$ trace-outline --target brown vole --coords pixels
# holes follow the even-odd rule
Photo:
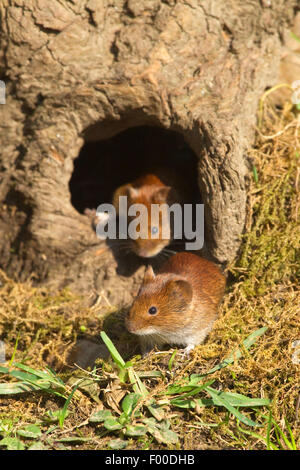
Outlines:
[[[130,248],[134,253],[141,257],[151,257],[155,256],[163,250],[172,241],[173,231],[172,222],[170,225],[166,210],[162,205],[162,214],[156,224],[151,219],[151,206],[155,204],[166,204],[170,206],[175,203],[182,204],[191,197],[189,188],[185,181],[180,181],[180,177],[170,170],[166,171],[159,170],[152,173],[146,173],[135,180],[118,188],[113,195],[113,205],[115,206],[117,214],[119,215],[119,196],[127,196],[127,204],[129,208],[133,204],[143,204],[147,210],[148,218],[148,223],[144,226],[140,227],[140,237],[134,240],[129,240]],[[129,217],[129,222],[134,218]]]
[[[154,345],[173,344],[181,345],[186,347],[185,351],[187,355],[196,345],[201,343],[209,332],[217,316],[218,307],[223,295],[225,287],[225,277],[215,264],[194,254],[186,252],[176,254],[167,260],[155,276],[151,266],[147,267],[142,285],[136,298],[126,318],[126,326],[128,331],[139,336],[143,355],[147,353]]]

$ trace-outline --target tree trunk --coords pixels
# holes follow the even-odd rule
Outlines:
[[[101,159],[105,148],[108,162],[115,135],[130,128],[157,129],[157,142],[163,139],[159,130],[172,131],[187,144],[197,159],[197,180],[205,208],[205,253],[220,263],[226,263],[236,255],[244,227],[246,203],[245,177],[247,170],[246,149],[252,141],[258,100],[266,87],[276,83],[281,50],[281,31],[292,22],[297,0],[260,1],[176,0],[2,0],[0,6],[1,35],[0,40],[0,78],[6,85],[6,104],[0,104],[1,171],[0,196],[2,203],[0,215],[0,264],[11,275],[23,279],[33,274],[35,279],[56,287],[66,285],[79,291],[103,293],[103,299],[111,303],[127,302],[143,271],[141,259],[122,267],[110,249],[104,250],[105,243],[100,243],[82,207],[76,206],[71,182],[76,168],[76,159],[82,150],[81,163],[73,187],[80,183],[80,170],[87,183],[93,176],[93,169],[84,164],[92,153]],[[134,130],[123,159],[130,158],[130,147],[134,140]],[[113,174],[120,172],[112,162],[109,171]],[[85,192],[84,186],[77,186],[77,194]],[[120,145],[115,153],[122,152]]]

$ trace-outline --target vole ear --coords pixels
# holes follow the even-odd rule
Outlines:
[[[188,282],[184,280],[173,280],[168,283],[168,288],[170,291],[172,296],[175,297],[182,299],[187,305],[192,299],[193,292],[192,287],[189,282]]]
[[[161,188],[160,188],[154,193],[154,197],[155,203],[161,203],[166,202],[167,199],[171,188],[170,186],[165,186]]]
[[[132,199],[136,198],[137,197],[139,193],[139,189],[132,187],[134,186],[128,185],[127,195]]]
[[[153,281],[155,277],[155,275],[153,269],[151,265],[148,265],[145,271],[143,282],[143,283],[147,283]]]
[[[112,203],[116,209],[117,214],[119,214],[119,197],[121,196],[125,196],[128,198],[132,199],[138,196],[138,194],[139,190],[135,188],[134,188],[131,183],[124,185],[117,188],[113,195],[113,199]],[[128,203],[130,202],[129,200]]]

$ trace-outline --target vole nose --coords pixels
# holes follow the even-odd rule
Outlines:
[[[138,256],[149,258],[150,257],[156,256],[161,250],[164,246],[164,244],[162,245],[156,242],[156,243],[151,240],[143,240],[143,242],[141,243],[135,243],[133,247],[133,249]]]

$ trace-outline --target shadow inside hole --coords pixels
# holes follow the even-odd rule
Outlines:
[[[71,203],[78,212],[83,213],[86,208],[97,208],[100,204],[111,201],[114,190],[120,186],[135,179],[145,172],[150,172],[158,166],[176,169],[183,177],[188,179],[196,196],[199,192],[197,184],[197,157],[186,143],[182,135],[176,132],[149,126],[141,126],[132,128],[118,134],[112,138],[94,142],[86,142],[74,162],[74,169],[69,185],[71,196]]]
[[[110,249],[117,263],[117,274],[122,276],[129,277],[135,273],[142,265],[145,265],[145,259],[138,256],[130,249],[130,240],[123,244],[121,240],[113,240],[107,239],[106,243]]]
[[[129,360],[133,355],[141,353],[140,352],[138,337],[128,332],[126,328],[124,319],[129,308],[125,308],[109,314],[108,314],[103,321],[100,329],[105,332],[119,352],[125,361]],[[76,342],[69,353],[67,359],[67,365],[72,366],[76,365],[84,369],[95,367],[95,361],[100,359],[107,360],[110,358],[110,352],[100,337],[99,333],[92,335],[87,334],[79,335]]]
[[[118,187],[134,180],[145,173],[153,172],[158,167],[179,175],[182,180],[188,182],[189,196],[185,203],[201,203],[201,198],[197,182],[197,158],[180,133],[152,126],[142,126],[131,128],[105,140],[86,142],[74,163],[74,170],[69,184],[72,205],[79,213],[84,213],[85,209],[96,209],[101,203],[110,203],[114,192]],[[119,240],[106,240],[118,264],[119,270],[118,274],[129,276],[141,265],[149,262],[155,266],[157,260],[141,258],[132,253],[129,239],[126,244]],[[184,244],[176,241],[169,247],[175,251],[180,251],[184,250]],[[157,255],[156,259],[162,261],[167,258]]]

